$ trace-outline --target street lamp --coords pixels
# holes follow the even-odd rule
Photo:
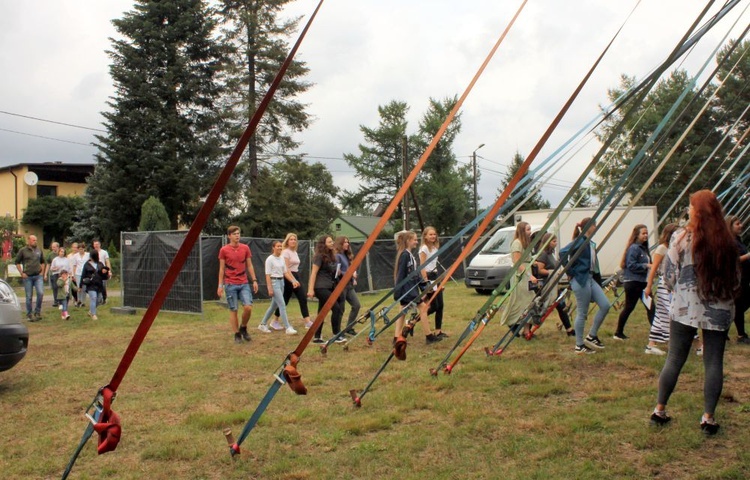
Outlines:
[[[482,143],[473,151],[472,156],[473,178],[473,191],[474,213],[475,219],[478,215],[478,207],[477,184],[477,157],[476,152],[480,149],[486,144]]]

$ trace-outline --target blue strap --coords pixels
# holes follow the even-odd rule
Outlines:
[[[69,476],[76,461],[83,449],[85,445],[92,435],[94,431],[94,427],[92,422],[88,422],[81,439],[76,449],[70,459],[62,476],[62,480],[64,480]],[[99,395],[98,395],[86,411],[88,412],[93,408],[93,413],[92,417],[97,422],[102,412],[102,408],[98,404]]]
[[[265,411],[279,390],[286,382],[280,373],[274,376],[274,381],[269,388],[267,392],[246,423],[235,445],[240,446],[244,441],[256,425],[258,421]],[[232,455],[239,453],[239,451],[236,452],[232,451]],[[233,449],[231,445],[229,449]]]

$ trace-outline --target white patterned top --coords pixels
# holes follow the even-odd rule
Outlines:
[[[734,299],[715,301],[706,301],[701,299],[698,294],[698,284],[693,262],[692,245],[692,233],[684,229],[678,229],[672,236],[667,254],[664,259],[664,281],[673,294],[669,312],[669,320],[701,329],[724,331],[728,330],[734,315]]]

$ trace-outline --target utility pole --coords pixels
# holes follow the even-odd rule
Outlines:
[[[473,193],[474,215],[475,219],[478,215],[478,205],[477,182],[477,156],[476,152],[480,149],[486,144],[482,143],[473,151],[472,157],[473,179]]]
[[[402,167],[403,171],[402,180],[402,185],[409,173],[408,166],[407,155],[408,151],[407,146],[407,136],[403,136],[402,141]],[[409,216],[409,196],[407,191],[403,198],[403,230],[409,230],[410,219]]]

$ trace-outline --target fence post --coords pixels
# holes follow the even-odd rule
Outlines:
[[[370,255],[369,250],[366,256],[365,261],[366,263],[368,275],[368,291],[372,292],[374,290],[372,272],[370,265]]]

